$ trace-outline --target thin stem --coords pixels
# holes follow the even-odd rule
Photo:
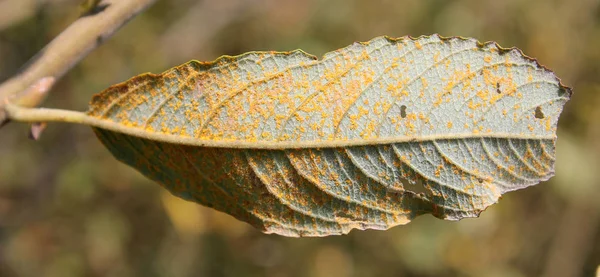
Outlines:
[[[27,66],[19,73],[0,85],[0,123],[5,120],[4,105],[6,99],[11,99],[11,103],[20,103],[19,98],[28,96],[22,96],[23,92],[44,78],[58,79],[94,49],[100,45],[118,29],[135,16],[157,0],[103,0],[74,22],[35,56],[31,60]],[[46,97],[40,97],[27,102],[27,106],[33,107],[39,105]]]
[[[8,118],[15,121],[32,123],[39,122],[62,122],[73,123],[86,124],[86,118],[88,117],[85,113],[74,111],[57,109],[35,108],[28,108],[13,104],[14,103],[6,103],[5,108]]]

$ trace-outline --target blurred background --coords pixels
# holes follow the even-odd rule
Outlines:
[[[155,5],[126,25],[104,45],[97,49],[58,82],[45,106],[85,110],[91,95],[135,75],[149,71],[157,73],[192,59],[210,61],[223,54],[234,55],[253,50],[291,50],[299,48],[318,56],[356,41],[366,41],[378,35],[400,36],[438,33],[445,36],[469,36],[484,41],[493,40],[505,47],[516,46],[554,71],[575,93],[560,119],[557,152],[556,177],[534,187],[507,194],[478,218],[449,223],[425,215],[406,225],[383,231],[354,231],[345,236],[297,239],[263,234],[227,215],[174,197],[130,168],[117,162],[85,126],[51,124],[38,143],[27,139],[27,125],[11,124],[0,130],[0,276],[415,276],[594,276],[600,260],[600,0],[511,0],[493,1],[471,0],[450,1],[436,0],[204,0],[159,0]],[[80,15],[79,0],[0,0],[0,82],[16,73],[19,67]]]

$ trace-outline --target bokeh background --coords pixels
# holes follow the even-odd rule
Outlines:
[[[299,48],[318,56],[356,41],[365,41],[379,35],[400,36],[438,33],[445,36],[469,36],[484,41],[493,40],[506,47],[516,46],[554,71],[575,93],[560,119],[556,178],[524,190],[507,194],[478,218],[449,223],[425,215],[406,225],[383,231],[354,231],[345,236],[297,239],[263,234],[225,214],[175,198],[134,170],[114,160],[96,139],[88,127],[52,123],[38,143],[27,139],[27,125],[11,124],[0,130],[0,276],[394,276],[595,276],[600,259],[600,0],[507,0],[497,1],[385,0],[159,0],[155,5],[129,23],[104,45],[97,49],[58,82],[45,106],[84,110],[92,94],[143,72],[159,72],[192,59],[209,61],[223,54],[233,55],[254,50],[291,50]],[[5,80],[80,14],[79,0],[0,0],[0,80]]]

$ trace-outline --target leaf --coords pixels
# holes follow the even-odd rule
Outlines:
[[[477,216],[504,193],[534,185],[553,176],[557,120],[571,93],[552,73],[516,49],[502,49],[494,43],[481,44],[472,39],[433,37],[376,38],[367,43],[358,43],[327,54],[320,60],[299,50],[290,52],[253,52],[234,57],[225,56],[211,63],[192,61],[158,75],[144,74],[109,88],[93,98],[87,117],[98,137],[116,158],[133,167],[178,196],[227,213],[266,232],[290,236],[322,236],[347,233],[352,229],[385,229],[408,222],[416,216],[429,213],[439,218],[453,220]]]

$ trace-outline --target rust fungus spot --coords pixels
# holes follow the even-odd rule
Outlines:
[[[402,105],[401,108],[400,114],[402,118],[406,118],[407,115],[406,110],[407,109],[406,105]]]
[[[537,106],[539,107],[536,107],[535,112],[535,118],[539,119],[543,119],[545,116],[542,110],[541,106]]]

